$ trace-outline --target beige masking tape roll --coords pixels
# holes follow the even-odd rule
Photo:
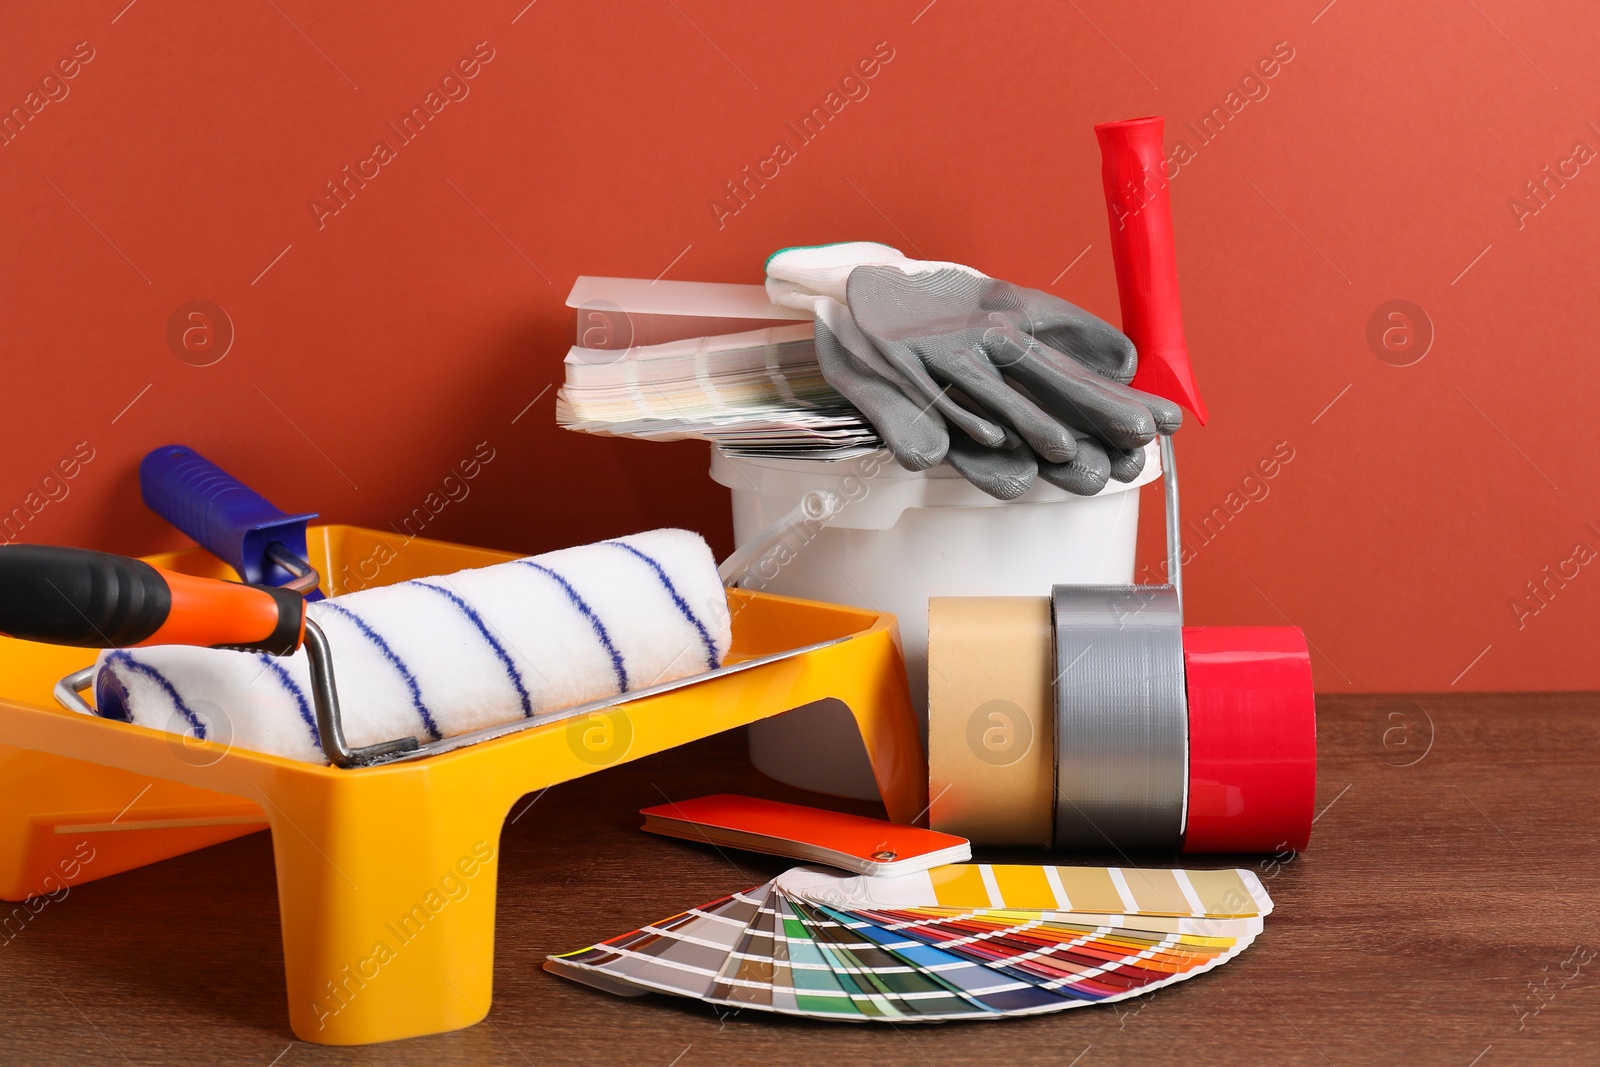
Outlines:
[[[1053,668],[1054,664],[1050,600],[1045,597],[938,597],[929,600],[929,727],[930,827],[969,838],[974,844],[1049,847],[1052,839],[1055,784]]]

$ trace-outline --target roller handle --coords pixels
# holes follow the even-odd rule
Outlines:
[[[299,575],[278,560],[287,557],[291,567],[306,560],[306,525],[317,513],[291,515],[284,512],[243,483],[190,448],[170,444],[149,452],[141,462],[139,473],[143,499],[147,506],[236,570],[244,582],[257,585],[285,585],[305,577],[308,563]],[[313,584],[307,599],[322,599]]]
[[[1173,401],[1190,410],[1203,426],[1209,418],[1192,373],[1184,332],[1178,286],[1169,193],[1162,139],[1164,120],[1157,116],[1096,125],[1095,130],[1102,153],[1102,175],[1110,226],[1110,238],[1120,298],[1123,331],[1134,342],[1139,358],[1133,386]]]
[[[165,644],[222,647],[287,656],[299,648],[305,633],[305,602],[296,592],[270,586],[246,585],[170,572],[135,559],[83,549],[21,545],[0,546],[0,634],[25,640],[92,648],[118,648]]]

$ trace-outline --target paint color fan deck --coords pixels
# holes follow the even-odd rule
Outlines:
[[[1132,997],[1210,970],[1234,957],[1254,940],[1273,904],[1256,876],[1245,870],[1190,871],[1157,869],[958,864],[896,878],[849,875],[807,866],[792,869],[763,886],[740,892],[575,952],[549,957],[546,970],[621,996],[667,993],[728,1007],[843,1021],[934,1022],[1039,1014]]]

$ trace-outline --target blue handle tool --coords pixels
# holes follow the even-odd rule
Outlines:
[[[307,561],[306,525],[317,513],[293,515],[285,513],[237,479],[188,447],[168,444],[152,451],[141,461],[139,472],[142,495],[146,505],[210,552],[232,566],[246,583],[283,586],[304,593],[307,600],[320,600],[319,577]]]

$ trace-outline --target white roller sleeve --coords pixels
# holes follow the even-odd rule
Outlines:
[[[325,631],[330,643],[346,739],[354,748],[412,735],[425,742],[718,668],[732,638],[726,598],[709,546],[692,531],[663,529],[477,569],[357,592],[308,605],[307,612]],[[126,690],[129,715],[135,723],[311,762],[323,762],[304,651],[287,658],[213,649],[164,646],[102,652],[98,665]]]

